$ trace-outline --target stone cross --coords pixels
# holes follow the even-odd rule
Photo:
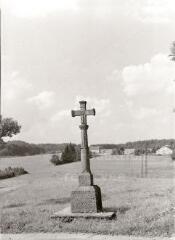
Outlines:
[[[80,110],[73,110],[71,111],[72,115],[72,117],[80,116],[81,118],[81,125],[79,126],[81,130],[81,159],[82,169],[82,173],[79,177],[79,184],[82,185],[92,185],[93,183],[93,177],[91,173],[90,166],[89,155],[88,140],[87,131],[88,127],[87,122],[87,116],[90,115],[95,115],[95,109],[86,110],[86,101],[80,101]]]
[[[81,125],[79,126],[81,130],[81,157],[82,171],[80,175],[79,176],[79,187],[74,191],[72,191],[71,198],[71,209],[72,213],[93,213],[102,212],[101,190],[98,186],[93,184],[93,176],[90,169],[89,152],[88,143],[87,128],[88,130],[87,120],[87,116],[90,115],[95,115],[95,109],[86,110],[86,101],[80,101],[80,110],[73,110],[71,111],[72,117],[80,116],[81,118]]]

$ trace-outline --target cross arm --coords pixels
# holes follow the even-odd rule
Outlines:
[[[94,108],[92,109],[83,111],[81,110],[72,110],[71,113],[72,117],[80,116],[85,115],[95,115],[95,113],[96,113]]]
[[[81,115],[81,110],[72,110],[71,113],[72,117],[81,116],[82,114]]]
[[[87,110],[86,110],[85,114],[88,115],[95,115],[96,113],[94,107],[93,109]]]

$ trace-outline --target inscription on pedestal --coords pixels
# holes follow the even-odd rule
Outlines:
[[[71,199],[71,209],[73,213],[86,213],[101,212],[102,210],[101,192],[99,187],[95,185],[91,186],[85,187],[80,187],[75,191],[72,192]]]

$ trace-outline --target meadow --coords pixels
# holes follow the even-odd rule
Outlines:
[[[76,219],[72,221],[51,219],[52,214],[70,205],[70,192],[78,186],[78,175],[81,170],[81,163],[77,162],[64,165],[54,166],[50,162],[51,155],[39,155],[37,156],[31,156],[11,158],[0,158],[0,169],[4,169],[9,166],[14,167],[23,167],[29,174],[7,179],[0,180],[1,233],[8,233],[35,232],[91,232],[95,233],[146,236],[171,236],[174,231],[174,222],[173,218],[174,208],[174,163],[169,157],[153,156],[148,156],[148,171],[147,176],[142,176],[141,172],[142,158],[134,156],[130,157],[118,156],[103,156],[91,159],[91,168],[94,175],[95,184],[99,185],[102,192],[103,206],[105,210],[111,210],[116,212],[116,218],[112,220]]]

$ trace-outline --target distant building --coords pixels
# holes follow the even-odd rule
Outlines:
[[[105,155],[112,155],[113,153],[113,149],[100,149],[100,154]]]
[[[100,146],[90,146],[90,152],[95,155],[100,154]]]
[[[135,149],[134,148],[130,149],[129,148],[124,150],[124,155],[134,155],[135,153]]]
[[[59,158],[60,160],[62,156],[62,152],[58,151],[55,151],[55,153]]]
[[[156,155],[170,155],[174,152],[173,151],[168,145],[166,145],[162,147],[156,151]]]

